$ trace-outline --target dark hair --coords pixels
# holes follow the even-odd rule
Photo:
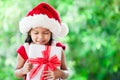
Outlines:
[[[25,40],[25,43],[29,43],[29,45],[32,41],[33,42],[31,37],[32,36],[28,34]],[[52,43],[52,39],[53,41],[52,37],[52,33],[51,36],[51,37],[47,45],[51,45]]]
[[[33,43],[31,36],[28,34],[25,40],[25,43],[29,43],[29,45],[32,41]]]

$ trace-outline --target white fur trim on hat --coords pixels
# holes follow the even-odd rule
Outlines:
[[[24,17],[19,23],[20,32],[24,34],[29,32],[31,28],[40,27],[46,28],[50,30],[53,34],[53,38],[59,37],[63,37],[63,36],[67,35],[68,31],[68,27],[67,26],[63,26],[66,24],[62,25],[64,24],[60,25],[60,23],[58,21],[53,18],[49,18],[47,15],[41,14],[37,14],[39,15],[28,16]]]

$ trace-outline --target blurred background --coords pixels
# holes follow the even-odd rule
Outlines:
[[[59,40],[63,43],[66,44],[67,48],[65,52],[67,63],[67,65],[70,71],[70,76],[67,80],[120,80],[120,0],[0,0],[0,80],[23,80],[21,79],[17,79],[14,75],[15,66],[17,61],[17,55],[16,51],[19,46],[24,43],[24,40],[26,35],[22,35],[19,30],[18,24],[21,19],[25,16],[27,12],[39,3],[43,1],[47,2],[57,9],[57,10],[60,14],[61,18],[62,21],[68,24],[70,30],[69,35],[64,38]]]

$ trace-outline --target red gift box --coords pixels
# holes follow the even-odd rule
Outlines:
[[[27,52],[29,59],[28,57],[28,61],[32,63],[33,64],[33,68],[29,73],[28,71],[26,80],[44,80],[44,71],[51,70],[55,70],[56,68],[60,68],[61,62],[61,58],[62,48],[60,47],[53,46],[49,46],[34,44],[30,44],[29,49],[28,47],[28,52]]]

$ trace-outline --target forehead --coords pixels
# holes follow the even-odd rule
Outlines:
[[[41,27],[34,27],[36,28],[32,28],[31,31],[49,31],[49,29]]]

